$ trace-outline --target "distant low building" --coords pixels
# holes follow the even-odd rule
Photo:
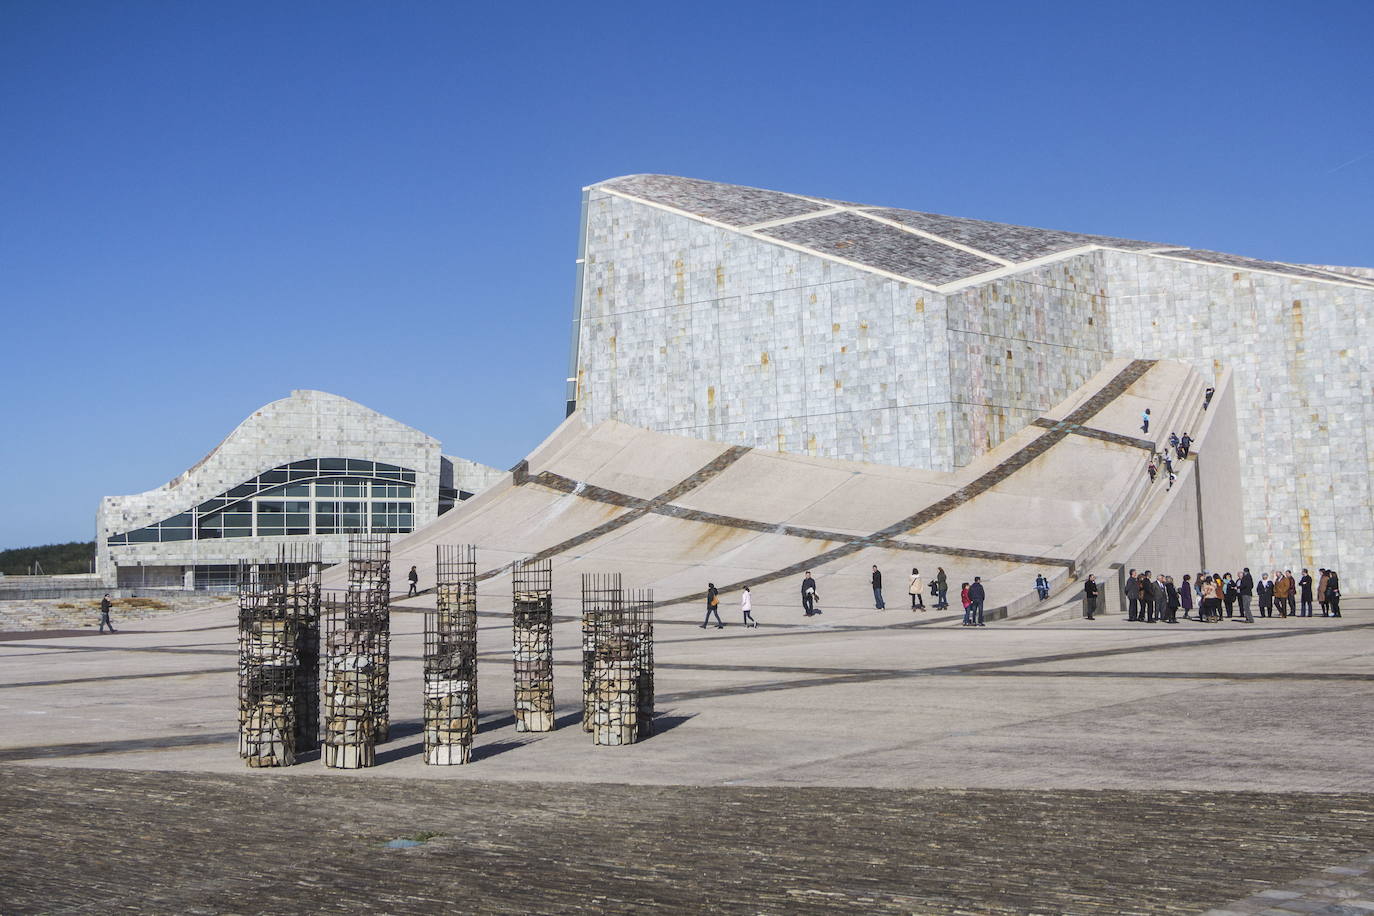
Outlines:
[[[256,411],[200,462],[162,487],[136,495],[103,497],[97,517],[97,572],[108,585],[210,587],[233,584],[238,561],[275,558],[280,546],[305,537],[321,542],[326,563],[346,559],[349,532],[406,534],[486,487],[503,472],[465,459],[442,455],[439,440],[345,398],[319,391],[299,390]]]

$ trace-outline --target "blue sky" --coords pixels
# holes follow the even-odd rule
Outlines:
[[[562,419],[580,187],[621,173],[662,172],[987,219],[1176,243],[1289,261],[1374,265],[1373,3],[792,3],[592,4],[63,2],[8,0],[0,5],[0,375],[7,408],[0,438],[0,548],[90,538],[99,496],[157,487],[201,457],[251,411],[300,387],[340,393],[439,437],[448,452],[508,468]]]

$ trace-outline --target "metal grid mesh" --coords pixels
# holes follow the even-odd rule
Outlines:
[[[424,739],[426,763],[440,765],[469,763],[471,745],[477,726],[477,669],[476,550],[471,545],[436,545],[436,611],[425,613],[424,702]]]
[[[390,553],[389,537],[351,535],[349,539],[348,588],[342,608],[335,608],[326,619],[324,678],[325,723],[323,757],[326,766],[336,768],[359,768],[375,764],[375,744],[386,740],[388,728]]]
[[[251,767],[292,766],[299,754],[315,750],[319,742],[319,708],[318,675],[320,636],[320,584],[321,554],[319,544],[281,545],[276,562],[239,563],[239,754]]]
[[[373,720],[377,744],[387,742],[389,733],[390,557],[390,538],[385,535],[354,535],[349,535],[348,588],[345,598],[345,618],[347,628],[368,630],[376,635],[372,642],[373,652],[373,666],[377,673],[375,688]]]
[[[553,625],[551,588],[552,578],[551,559],[534,561],[524,560],[516,562],[513,568],[513,651],[516,730],[520,732],[546,732],[554,729],[554,704],[552,659]]]
[[[631,744],[651,733],[652,703],[652,591],[624,592],[618,575],[583,574],[582,582],[584,632],[590,628],[591,656],[589,665],[584,655],[584,666],[587,689],[584,699],[584,728],[589,720],[594,744],[613,746]]]

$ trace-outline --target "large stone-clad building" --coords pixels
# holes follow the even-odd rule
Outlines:
[[[254,412],[201,461],[163,486],[141,494],[104,497],[97,516],[97,571],[109,585],[214,587],[234,584],[239,561],[274,560],[280,547],[295,541],[319,542],[325,562],[336,563],[346,558],[348,533],[408,534],[503,475],[499,471],[462,458],[443,455],[437,439],[348,399],[319,391],[299,390]]]
[[[1374,416],[1371,319],[1374,314],[1374,270],[1263,261],[1181,246],[1007,225],[661,175],[637,175],[603,181],[585,190],[569,405],[582,409],[589,423],[610,417],[647,428],[743,445],[938,470],[961,468],[1058,402],[1115,357],[1183,358],[1207,374],[1234,368],[1248,556],[1252,566],[1334,566],[1344,570],[1348,590],[1374,588],[1363,568],[1374,549]]]

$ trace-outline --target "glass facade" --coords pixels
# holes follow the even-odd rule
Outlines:
[[[414,529],[414,493],[417,472],[408,468],[356,459],[318,458],[299,461],[270,470],[188,511],[146,527],[108,537],[108,545],[118,545],[218,538],[355,533],[408,533]]]

